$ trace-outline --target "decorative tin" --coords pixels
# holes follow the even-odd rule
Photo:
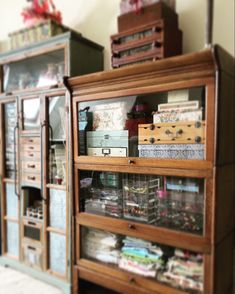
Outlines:
[[[204,160],[204,144],[159,144],[157,145],[138,145],[139,155],[139,157],[152,157],[157,158],[176,159],[185,159],[200,160]]]

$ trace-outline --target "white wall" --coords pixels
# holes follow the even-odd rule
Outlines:
[[[110,69],[110,35],[117,33],[117,17],[119,14],[119,0],[53,0],[58,9],[62,11],[64,24],[80,32],[86,37],[104,46],[105,48],[105,69]],[[183,47],[184,53],[187,53],[200,50],[204,48],[205,23],[206,5],[206,0],[177,0],[177,12],[179,15],[180,27],[183,32],[183,37],[184,43]],[[234,0],[214,0],[214,23],[213,42],[221,45],[234,56]],[[26,0],[0,0],[0,52],[9,49],[7,39],[9,33],[23,28],[23,24],[21,14],[22,8],[27,5]]]

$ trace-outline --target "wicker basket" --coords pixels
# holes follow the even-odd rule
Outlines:
[[[62,33],[68,31],[68,28],[64,27],[64,26],[59,24],[52,20],[47,20],[45,21],[40,23],[40,24],[24,29],[14,32],[9,34],[10,39],[11,49],[15,49],[20,48],[39,41],[45,40],[51,37]]]

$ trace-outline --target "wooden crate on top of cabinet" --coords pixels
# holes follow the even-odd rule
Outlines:
[[[74,172],[75,178],[75,192],[74,196],[76,225],[76,247],[74,275],[74,294],[79,286],[79,278],[84,279],[109,288],[120,293],[156,293],[166,294],[195,293],[218,294],[231,293],[233,265],[235,189],[234,185],[235,147],[234,132],[235,125],[234,106],[234,59],[220,47],[216,46],[200,52],[102,73],[68,79],[73,95]],[[164,127],[169,122],[172,128],[171,133],[175,134],[178,125],[184,124],[187,128],[197,126],[198,112],[204,129],[200,134],[203,138],[200,142],[187,140],[190,136],[194,138],[194,129],[181,141],[184,129],[177,135],[177,141],[147,142],[148,146],[160,146],[167,153],[174,146],[177,157],[168,158],[155,153],[150,153],[144,158],[139,155],[138,144],[140,144],[137,130],[140,119],[144,118],[151,125],[157,112],[164,120]],[[111,154],[100,156],[91,156],[88,151],[84,152],[83,143],[88,138],[84,132],[80,142],[79,113],[85,109],[89,109],[90,117],[90,132],[111,131],[128,131],[128,157],[117,157]],[[202,156],[198,158],[190,157],[191,151],[188,145],[192,148],[200,148]],[[168,111],[162,113],[162,104],[167,104]],[[170,133],[165,130],[163,135],[169,137]],[[157,130],[160,124],[154,124]]]

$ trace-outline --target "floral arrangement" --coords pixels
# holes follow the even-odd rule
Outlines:
[[[28,0],[26,1],[31,2],[31,5],[23,9],[22,14],[24,23],[28,26],[36,25],[37,24],[45,20],[50,19],[56,21],[56,22],[61,24],[62,20],[61,12],[57,10],[53,2],[53,0]]]

